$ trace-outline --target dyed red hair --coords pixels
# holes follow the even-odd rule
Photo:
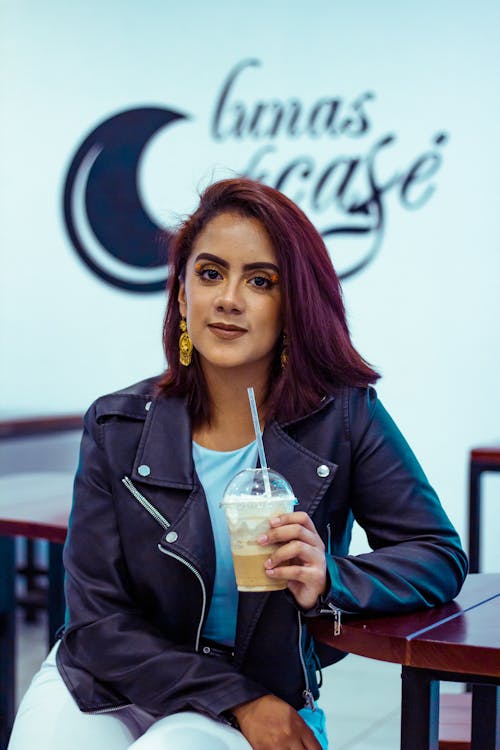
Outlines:
[[[380,377],[361,357],[350,340],[340,284],[321,236],[300,208],[283,194],[273,188],[246,178],[234,178],[220,181],[208,187],[201,196],[198,208],[180,227],[170,244],[169,261],[168,303],[163,328],[163,342],[168,368],[160,383],[160,389],[167,393],[186,396],[193,423],[198,424],[210,421],[210,404],[202,371],[197,354],[193,350],[193,362],[188,368],[180,365],[178,348],[180,315],[178,304],[179,282],[183,277],[187,261],[196,238],[211,219],[223,212],[258,219],[266,229],[274,248],[280,273],[282,312],[288,359],[287,366],[281,370],[280,357],[282,342],[280,338],[270,375],[266,409],[267,420],[274,417],[281,421],[287,421],[304,415],[315,408],[332,387],[341,385],[366,386]]]

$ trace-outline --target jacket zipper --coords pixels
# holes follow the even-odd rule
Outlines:
[[[334,629],[333,635],[338,637],[341,633],[341,610],[335,608],[331,601],[328,606],[333,613]]]
[[[329,609],[321,609],[320,614],[333,614],[334,626],[334,636],[339,636],[341,632],[341,611],[334,606],[332,602],[327,605]],[[331,555],[331,523],[329,522],[326,527],[327,531],[327,553]]]
[[[202,608],[195,643],[195,651],[199,652],[199,646],[201,635],[201,631],[205,616],[206,602],[207,599],[205,585],[199,571],[190,563],[175,553],[165,549],[160,543],[158,547],[161,552],[183,563],[195,575],[199,582],[202,590]]]
[[[121,481],[133,496],[158,523],[165,529],[169,528],[170,524],[158,510],[142,495],[129,478],[126,475]],[[166,550],[158,543],[159,550],[167,555],[169,555],[182,562],[195,574],[201,585],[203,598],[202,611],[196,639],[195,649],[198,651],[202,625],[206,606],[206,592],[204,583],[198,571],[188,562],[176,554]],[[123,705],[101,709],[94,710],[86,713],[93,714],[101,714],[115,712],[133,704],[128,703]]]
[[[304,698],[306,706],[315,712],[316,707],[312,693],[310,689],[309,680],[305,663],[302,644],[302,632],[303,628],[301,619],[300,612],[297,612],[299,629],[298,644],[299,654],[305,682],[305,689],[302,694]]]
[[[201,631],[205,615],[206,603],[207,598],[205,586],[202,578],[198,570],[190,563],[180,556],[175,553],[165,549],[160,543],[158,547],[161,552],[181,562],[193,572],[200,584],[202,591],[202,609],[195,642],[195,650],[199,651],[199,644],[201,637]],[[122,480],[123,484],[153,518],[165,529],[169,528],[171,524],[164,517],[137,489],[129,478],[126,475]]]
[[[84,711],[82,712],[91,715],[109,713],[118,711],[128,707],[132,705],[132,703],[123,704],[118,706],[100,709],[97,709],[89,711]]]
[[[165,529],[169,528],[170,524],[164,517],[138,490],[129,478],[126,475],[121,481],[131,494],[158,523]]]
[[[336,608],[332,602],[328,602],[327,608],[320,609],[319,614],[322,615],[326,614],[330,615],[333,613],[334,632],[333,633],[334,636],[339,636],[341,633],[341,622],[342,610]]]

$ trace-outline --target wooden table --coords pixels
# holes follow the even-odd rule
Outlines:
[[[472,737],[471,750],[499,750],[500,743],[500,574],[475,574],[468,576],[460,595],[449,604],[411,614],[383,617],[344,619],[340,636],[333,636],[333,623],[325,618],[319,618],[309,625],[315,637],[341,650],[380,660],[402,664],[402,687],[401,750],[438,750],[439,694],[439,681],[465,682],[473,684]]]
[[[16,610],[15,589],[16,568],[15,563],[15,536],[35,539],[49,540],[49,590],[48,594],[49,634],[52,643],[56,629],[64,622],[64,605],[62,547],[66,535],[71,504],[73,478],[72,474],[57,472],[43,472],[0,477],[0,569],[2,573],[2,582],[0,588],[0,750],[6,747],[12,726],[15,709],[15,653],[16,645],[15,614]]]
[[[21,418],[17,417],[9,419],[0,418],[0,439],[5,439],[31,437],[34,435],[46,435],[76,430],[80,431],[82,427],[82,414],[73,414],[71,415],[51,415]]]

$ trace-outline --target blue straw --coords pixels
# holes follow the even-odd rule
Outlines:
[[[263,475],[265,490],[265,495],[271,497],[271,490],[267,462],[264,449],[257,408],[253,386],[246,389],[247,390],[251,411],[254,429],[256,437],[258,451],[261,467],[263,471]]]

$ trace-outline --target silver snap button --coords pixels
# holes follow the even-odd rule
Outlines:
[[[204,646],[202,650],[204,654],[210,654],[211,650],[210,647],[206,646]]]
[[[152,402],[150,401],[148,401],[145,405],[145,410],[148,411],[150,410]]]
[[[167,542],[172,543],[178,540],[178,536],[177,532],[173,531],[171,531],[165,537]]]
[[[147,465],[140,465],[138,468],[138,474],[141,476],[145,477],[150,475],[151,471],[149,466]]]
[[[330,469],[325,465],[320,465],[317,469],[317,475],[322,478],[328,477],[330,473]]]

